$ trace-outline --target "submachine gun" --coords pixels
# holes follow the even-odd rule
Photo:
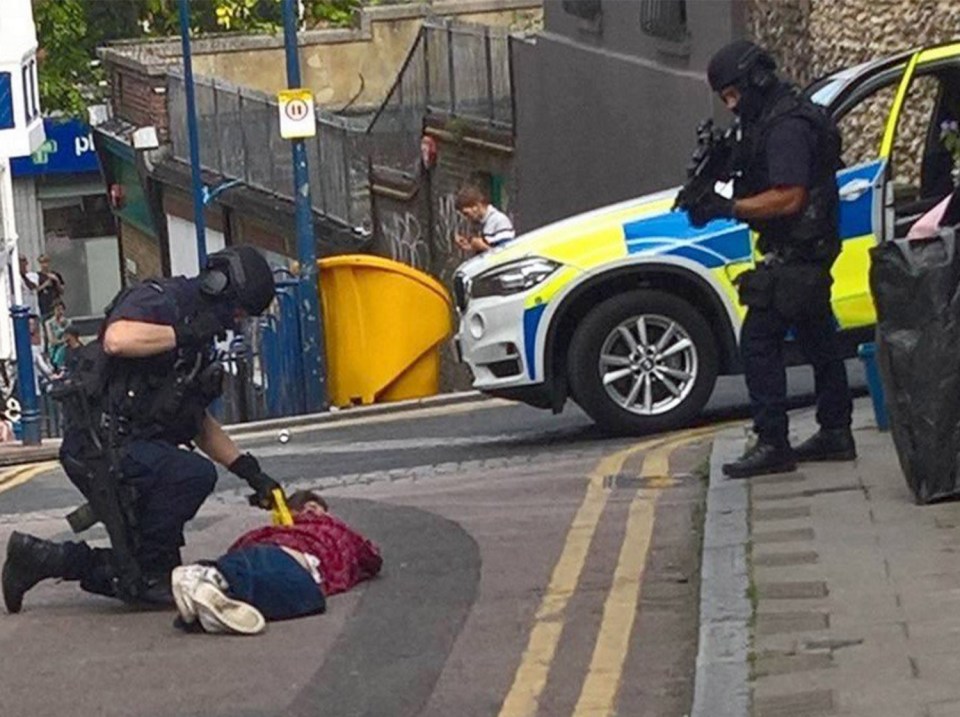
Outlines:
[[[117,596],[126,601],[136,602],[143,589],[141,569],[135,557],[139,541],[136,510],[136,490],[121,479],[119,444],[122,428],[108,410],[104,410],[109,403],[107,380],[109,359],[103,351],[99,341],[94,341],[81,349],[77,367],[71,376],[51,389],[51,396],[62,404],[66,427],[83,435],[82,449],[78,454],[60,455],[68,475],[88,501],[66,517],[74,532],[80,532],[101,521],[108,534],[117,573],[115,585]]]
[[[676,198],[673,209],[687,211],[699,205],[706,197],[715,192],[716,182],[725,182],[736,176],[736,161],[737,149],[740,138],[740,126],[738,120],[725,129],[715,127],[712,119],[706,119],[697,126],[697,145],[687,168],[687,179]]]

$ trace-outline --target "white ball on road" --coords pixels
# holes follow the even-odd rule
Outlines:
[[[278,435],[278,439],[280,443],[285,444],[290,441],[290,432],[286,429],[282,429]]]

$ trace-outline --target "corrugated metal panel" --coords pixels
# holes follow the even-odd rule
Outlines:
[[[20,253],[34,259],[43,252],[43,226],[41,210],[36,195],[35,183],[33,177],[14,178],[13,184],[14,206]]]

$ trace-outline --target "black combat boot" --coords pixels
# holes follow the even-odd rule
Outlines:
[[[141,590],[134,603],[145,608],[167,608],[175,606],[175,603],[171,587],[170,572],[164,573],[143,575]]]
[[[794,449],[796,459],[801,462],[826,461],[851,461],[856,459],[856,447],[850,428],[833,429],[821,429]]]
[[[7,555],[2,571],[2,591],[5,604],[9,613],[17,613],[21,610],[23,597],[27,591],[46,578],[63,577],[67,563],[67,546],[17,532],[12,532],[7,547]]]
[[[792,449],[788,446],[777,446],[759,440],[755,445],[747,449],[743,455],[735,461],[722,466],[723,475],[733,478],[746,478],[759,475],[790,472],[796,470],[796,462]]]

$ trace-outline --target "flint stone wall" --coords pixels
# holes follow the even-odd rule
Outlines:
[[[784,75],[804,85],[819,77],[840,69],[921,46],[960,39],[960,3],[955,0],[748,0],[747,33],[775,55]],[[845,147],[845,160],[849,163],[876,153],[893,94],[893,90],[885,90],[853,112],[841,123]],[[903,158],[897,174],[906,182],[916,181],[925,125],[932,109],[934,82],[919,82],[909,106],[907,118],[898,135],[896,155]]]

